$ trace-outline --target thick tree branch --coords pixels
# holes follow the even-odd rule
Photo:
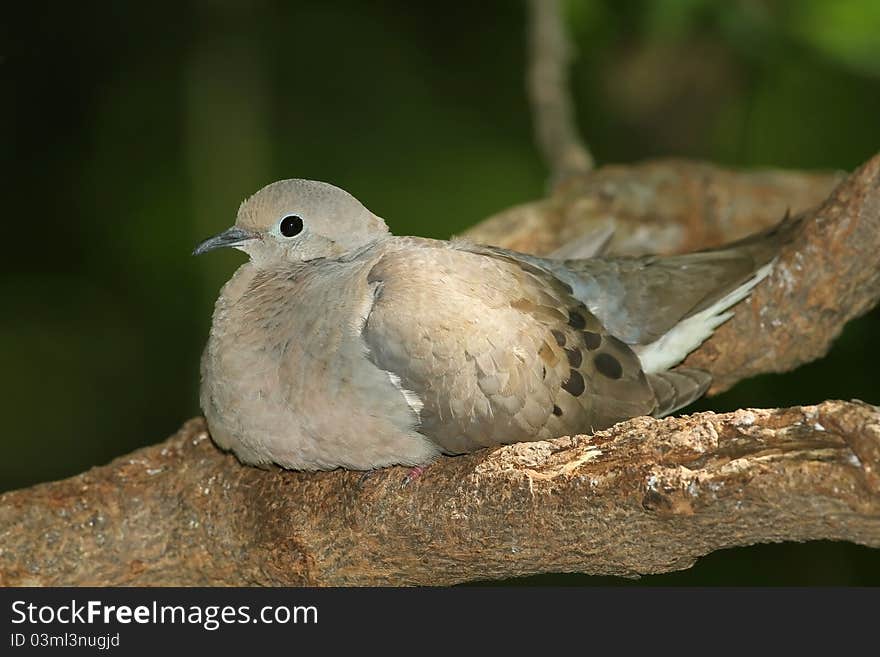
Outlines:
[[[838,538],[880,548],[880,409],[858,402],[826,402],[817,406],[779,410],[752,410],[660,420],[637,418],[595,435],[519,444],[440,461],[415,482],[403,487],[404,468],[389,468],[362,482],[358,472],[319,473],[269,472],[243,466],[214,448],[201,420],[191,420],[175,437],[68,480],[0,496],[0,583],[8,585],[222,585],[266,584],[283,585],[442,584],[544,572],[580,572],[629,575],[682,569],[713,550],[762,542]]]
[[[736,315],[686,360],[686,364],[710,370],[713,375],[713,392],[725,389],[742,379],[764,372],[784,372],[825,355],[848,321],[872,309],[880,300],[880,158],[879,154],[841,183],[823,204],[807,215],[796,240],[784,248],[769,278],[759,286],[747,301],[737,306]]]
[[[568,66],[572,51],[572,47],[568,39],[558,0],[529,0],[529,64],[527,84],[537,142],[545,161],[551,170],[551,180],[558,183],[572,176],[587,173],[593,168],[593,158],[580,136],[576,124],[568,82]]]

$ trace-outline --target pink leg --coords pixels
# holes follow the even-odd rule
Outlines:
[[[424,473],[426,468],[422,466],[414,466],[409,472],[406,476],[404,480],[403,485],[408,485],[416,480]]]

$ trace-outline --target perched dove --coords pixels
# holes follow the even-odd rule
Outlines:
[[[700,397],[711,383],[708,372],[676,366],[733,314],[730,309],[769,273],[783,231],[776,229],[717,250],[670,257],[549,259],[466,242],[391,236],[386,224],[347,192],[326,183],[294,179],[271,183],[241,204],[234,227],[199,244],[195,255],[220,247],[235,247],[250,256],[221,290],[202,362],[201,404],[214,440],[249,464],[271,463],[302,470],[344,468],[366,470],[396,464],[423,466],[442,454],[459,454],[492,445],[592,432],[638,415],[666,416]]]

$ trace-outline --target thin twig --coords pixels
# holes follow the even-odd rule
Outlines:
[[[581,137],[576,126],[568,82],[568,66],[571,56],[572,48],[565,30],[558,0],[529,0],[530,13],[529,40],[530,63],[528,73],[528,88],[535,128],[536,139],[543,156],[551,171],[551,181],[555,184],[568,177],[589,172],[594,166],[593,158]]]

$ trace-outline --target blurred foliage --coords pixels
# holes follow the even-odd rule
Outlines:
[[[7,245],[0,280],[3,420],[0,491],[67,476],[164,437],[197,412],[198,362],[216,292],[242,258],[234,252],[194,260],[188,253],[197,240],[231,225],[239,202],[263,184],[286,176],[330,180],[357,195],[398,233],[445,237],[502,208],[542,196],[545,173],[533,147],[524,84],[524,6],[509,0],[455,4],[330,0],[307,2],[205,0],[179,3],[19,3],[6,6],[0,32],[0,150]],[[566,6],[579,54],[572,76],[581,127],[599,161],[627,161],[663,155],[701,158],[738,166],[853,169],[880,149],[880,5],[874,0],[711,0],[627,1],[571,0]],[[646,579],[648,583],[878,583],[878,557],[854,546],[819,543],[717,553],[686,573]],[[701,410],[788,404],[840,397],[880,401],[868,344],[880,327],[877,311],[849,326],[828,357],[788,375],[761,377],[700,405]],[[556,576],[552,583],[608,582],[604,579]]]

